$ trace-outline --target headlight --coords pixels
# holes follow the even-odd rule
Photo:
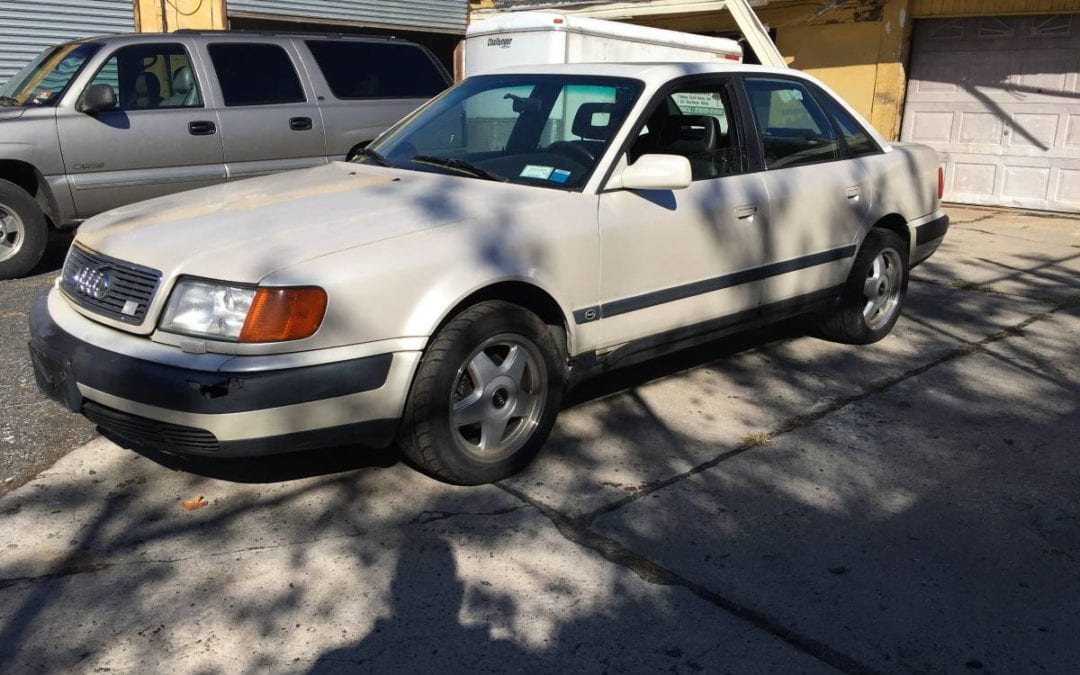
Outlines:
[[[181,281],[174,287],[160,324],[161,330],[177,333],[220,340],[247,342],[268,342],[301,339],[314,334],[320,325],[326,309],[326,293],[320,288],[255,288],[202,280],[187,279]]]

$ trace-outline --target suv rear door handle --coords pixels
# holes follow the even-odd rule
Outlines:
[[[755,204],[748,204],[735,207],[734,212],[737,219],[742,220],[752,220],[757,213],[759,207]]]
[[[188,123],[188,130],[191,135],[212,135],[216,133],[216,126],[214,122],[210,121],[193,121]]]
[[[289,120],[290,129],[296,131],[312,130],[312,121],[310,117],[294,117]]]
[[[857,200],[861,196],[862,192],[860,187],[856,186],[846,188],[846,197],[850,200]]]

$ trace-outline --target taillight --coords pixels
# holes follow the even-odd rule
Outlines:
[[[944,191],[944,175],[943,168],[939,166],[937,177],[937,195],[939,200],[942,199]]]

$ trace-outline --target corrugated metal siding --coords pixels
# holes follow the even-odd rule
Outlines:
[[[5,82],[44,48],[76,38],[102,34],[130,32],[134,30],[133,0],[0,0],[0,83]]]
[[[1075,0],[913,0],[910,6],[910,14],[916,18],[943,16],[982,16],[1020,14],[1043,14],[1071,12],[1080,12],[1080,3]]]
[[[464,34],[467,18],[467,0],[227,0],[227,12],[280,17],[298,21],[309,19],[364,23],[381,26]]]

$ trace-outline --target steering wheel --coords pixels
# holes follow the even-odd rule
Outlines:
[[[576,162],[586,167],[591,166],[596,160],[595,156],[586,148],[569,141],[556,141],[547,146],[548,151],[563,155]]]

